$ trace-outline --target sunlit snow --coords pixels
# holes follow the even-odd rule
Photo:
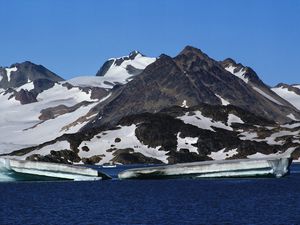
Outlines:
[[[272,88],[273,91],[281,97],[286,100],[298,109],[300,110],[300,95],[296,94],[295,92],[291,91],[286,88],[282,87],[277,87],[279,88]],[[296,85],[295,87],[297,87]]]
[[[8,82],[10,82],[11,76],[11,72],[16,72],[17,71],[17,67],[14,67],[10,68],[5,68],[6,72],[7,72],[7,76]]]
[[[230,104],[230,102],[226,100],[219,95],[215,94],[221,101],[222,105],[226,105],[225,106]]]
[[[147,57],[143,56],[139,53],[133,60],[129,59],[128,60],[124,60],[120,65],[116,65],[115,62],[117,59],[114,58],[109,60],[114,60],[113,64],[111,66],[105,74],[104,76],[82,76],[71,79],[67,81],[69,83],[75,86],[83,86],[81,87],[89,86],[100,87],[104,88],[109,89],[113,88],[114,85],[119,84],[125,84],[130,81],[133,77],[134,75],[129,73],[127,69],[128,66],[131,66],[135,68],[140,70],[144,70],[149,64],[153,63],[156,59],[156,58]]]
[[[129,148],[134,149],[134,152],[141,152],[144,156],[149,157],[155,158],[162,161],[162,162],[167,163],[167,158],[166,151],[159,151],[160,146],[155,148],[150,147],[145,145],[138,140],[135,134],[136,125],[132,125],[130,126],[119,126],[119,129],[115,130],[110,130],[102,132],[95,136],[89,141],[83,141],[79,147],[80,150],[83,146],[87,146],[89,149],[89,151],[80,151],[78,155],[82,158],[87,158],[92,156],[97,155],[101,156],[102,160],[101,159],[100,164],[106,163],[110,161],[113,157],[113,151],[105,151],[112,148],[122,149]],[[115,141],[116,138],[121,138],[120,142]]]
[[[7,153],[22,148],[36,145],[53,139],[61,135],[66,132],[76,132],[87,122],[81,123],[76,123],[67,130],[62,130],[63,127],[72,123],[89,112],[91,108],[96,105],[98,101],[91,99],[91,93],[84,92],[77,88],[68,89],[60,84],[57,84],[53,87],[44,91],[37,96],[38,101],[30,104],[21,105],[20,102],[12,98],[8,99],[10,95],[6,95],[0,94],[0,103],[1,101],[0,110],[1,111],[0,118],[0,131],[1,135],[0,144],[0,153]],[[56,118],[45,121],[41,121],[39,117],[41,114],[41,110],[62,105],[70,107],[83,101],[88,101],[92,104],[80,107],[71,113],[67,113],[57,116]]]
[[[237,154],[238,154],[237,149],[234,149],[226,151],[226,148],[222,149],[216,152],[211,152],[210,156],[209,154],[208,156],[214,160],[223,160],[231,157]]]
[[[194,111],[196,112],[192,112],[196,115],[192,115],[189,113],[185,113],[185,115],[177,118],[182,120],[184,123],[193,125],[199,127],[197,128],[205,129],[209,130],[214,131],[213,127],[221,128],[223,129],[230,130],[234,130],[229,126],[228,126],[223,123],[219,121],[213,121],[213,119],[208,117],[203,116],[201,112],[199,111]]]
[[[229,72],[241,79],[246,83],[250,82],[249,81],[249,79],[244,76],[244,75],[246,71],[245,72],[244,68],[241,68],[238,72],[234,72],[234,70],[238,67],[235,67],[231,65],[225,68],[228,72]]]

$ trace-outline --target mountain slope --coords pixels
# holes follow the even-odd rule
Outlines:
[[[278,95],[271,89],[265,84],[263,82],[254,71],[249,67],[244,66],[240,63],[238,64],[233,60],[229,58],[221,62],[223,68],[242,80],[249,85],[257,92],[270,101],[274,102],[275,104],[280,105],[291,107],[293,107],[290,103],[283,98],[282,98]]]
[[[277,95],[276,99],[282,103],[278,104],[264,96],[244,81],[228,72],[220,63],[210,58],[199,50],[188,46],[179,55],[174,58],[165,55],[161,55],[155,62],[146,67],[142,73],[123,87],[119,87],[105,104],[100,104],[94,108],[95,112],[99,112],[97,117],[84,128],[99,126],[106,123],[115,123],[124,116],[144,112],[155,112],[174,105],[180,106],[184,104],[188,107],[204,103],[216,105],[222,105],[225,101],[229,104],[235,105],[272,120],[279,122],[286,122],[291,119],[287,116],[291,113],[300,119],[299,111]]]
[[[300,139],[300,123],[287,124],[282,126],[241,109],[234,106],[215,106],[204,104],[190,108],[172,107],[157,113],[145,113],[124,117],[114,127],[108,128],[104,126],[92,129],[88,132],[81,132],[74,134],[65,135],[50,142],[38,146],[17,151],[9,155],[24,159],[56,162],[73,163],[101,164],[111,162],[126,164],[135,163],[175,163],[208,160],[216,160],[234,158],[250,158],[278,154],[292,148],[295,149],[299,147]]]
[[[0,90],[0,109],[1,113],[0,120],[0,131],[1,135],[0,144],[1,153],[4,153],[30,146],[33,146],[53,139],[66,133],[71,133],[76,132],[84,125],[88,122],[92,115],[88,114],[90,109],[108,96],[109,92],[101,88],[75,87],[67,83],[58,82],[55,80],[62,80],[58,77],[52,77],[45,75],[46,80],[41,73],[40,75],[35,76],[36,79],[18,87]],[[25,76],[33,78],[29,73]],[[20,74],[25,73],[20,71]]]

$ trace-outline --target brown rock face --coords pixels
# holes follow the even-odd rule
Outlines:
[[[20,101],[21,104],[27,104],[35,102],[37,102],[36,96],[37,95],[32,92],[22,89],[20,91],[15,93],[15,99],[19,101]]]

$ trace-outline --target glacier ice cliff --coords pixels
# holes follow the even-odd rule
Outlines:
[[[0,181],[5,181],[28,180],[50,180],[55,179],[80,180],[94,180],[109,179],[109,176],[94,169],[85,167],[65,164],[52,163],[44,162],[36,162],[23,160],[19,160],[6,158],[0,158]]]

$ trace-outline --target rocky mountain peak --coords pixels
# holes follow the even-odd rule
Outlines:
[[[187,46],[181,51],[177,57],[179,56],[183,56],[195,58],[195,57],[199,58],[203,60],[207,60],[210,59],[208,56],[199,49],[188,45],[189,46]]]
[[[0,70],[0,88],[6,89],[9,88],[16,88],[21,86],[30,82],[34,82],[37,80],[45,80],[50,81],[53,83],[65,80],[59,76],[46,68],[44,66],[35,64],[29,61],[24,61],[26,62],[12,64],[9,68],[5,68],[1,67]]]
[[[132,60],[136,58],[136,56],[140,55],[143,56],[145,56],[143,54],[136,50],[132,51],[129,55],[129,58]]]
[[[25,66],[23,67],[27,66],[25,67],[34,66],[38,66],[38,65],[33,63],[30,61],[26,61],[19,63],[15,63],[10,66],[12,67]]]
[[[96,74],[96,76],[105,76],[112,65],[119,66],[125,61],[127,61],[134,60],[138,55],[145,56],[139,52],[140,51],[135,50],[131,52],[130,52],[128,56],[118,57],[120,58],[112,58],[107,60],[101,67]]]
[[[223,68],[235,75],[237,76],[241,76],[245,79],[253,83],[260,85],[264,85],[256,73],[251,67],[245,66],[242,64],[237,62],[231,58],[227,58],[224,60],[219,62]]]
[[[155,58],[153,58],[147,57],[138,51],[135,50],[135,51],[130,52],[128,56],[125,56],[117,58],[112,58],[106,61],[101,67],[96,74],[96,76],[120,76],[126,74],[128,74],[128,76],[134,76],[140,74],[146,66],[150,64],[155,61]]]
[[[202,70],[209,70],[213,67],[219,67],[218,63],[200,50],[200,49],[190,46],[186,46],[174,59],[179,67],[184,71],[190,71],[194,72]]]
[[[225,66],[223,67],[228,66],[232,65],[237,66],[237,65],[236,61],[231,58],[226,58],[226,59],[220,62],[220,63],[224,65]]]
[[[273,88],[282,88],[280,87],[285,88],[291,87],[290,86],[290,85],[285,83],[279,83]]]

